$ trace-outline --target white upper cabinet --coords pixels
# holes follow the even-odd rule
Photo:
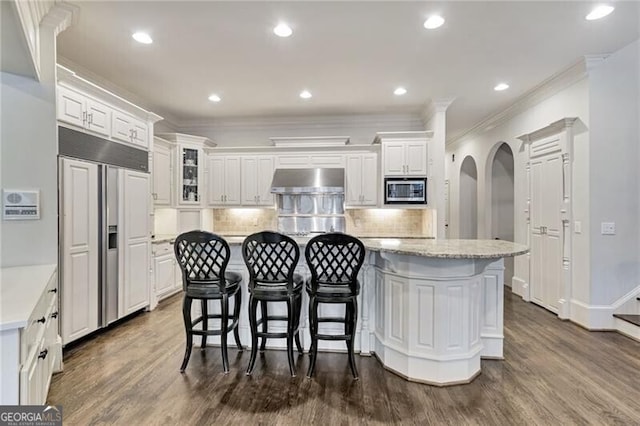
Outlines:
[[[427,176],[427,141],[395,141],[393,142],[383,142],[384,176]]]
[[[172,174],[173,170],[171,164],[171,148],[163,144],[161,138],[155,138],[154,141],[152,174],[153,174],[153,193],[152,193],[155,205],[171,205]]]
[[[380,143],[382,146],[382,167],[384,176],[415,176],[426,177],[428,173],[428,142],[432,135],[431,131],[419,131],[414,132],[382,132],[377,134],[374,143]]]
[[[275,161],[274,156],[268,155],[261,155],[257,156],[242,156],[242,206],[272,206],[274,203],[274,198],[270,191],[275,167]]]
[[[202,148],[190,145],[178,145],[178,183],[177,187],[178,191],[178,204],[198,206],[202,205],[202,199],[204,188],[204,168],[205,156]]]
[[[80,93],[65,87],[58,87],[58,100],[57,104],[58,114],[58,120],[65,122],[105,137],[111,137],[111,122],[112,111],[108,106],[98,101],[88,97]]]
[[[241,160],[240,156],[224,156],[210,155],[208,165],[208,179],[209,191],[208,204],[214,206],[239,206],[241,203]]]
[[[127,142],[142,148],[148,148],[148,126],[140,120],[128,114],[115,110],[114,109],[112,125],[113,138],[123,142]]]
[[[73,71],[58,65],[57,70],[58,77],[57,94],[57,117],[59,122],[89,133],[95,134],[103,138],[125,143],[146,150],[150,148],[150,138],[153,133],[153,123],[161,119],[162,117],[142,109],[104,89],[76,75]]]
[[[374,153],[366,154],[351,154],[346,156],[346,205],[351,206],[376,206],[378,199],[378,174],[377,155]]]

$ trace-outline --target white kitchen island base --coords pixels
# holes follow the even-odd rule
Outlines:
[[[480,361],[482,357],[502,359],[503,353],[503,259],[469,258],[435,258],[379,251],[371,254],[375,280],[371,318],[374,324],[372,348],[376,356],[386,368],[410,380],[441,386],[468,383],[480,373]]]

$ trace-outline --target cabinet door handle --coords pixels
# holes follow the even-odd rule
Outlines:
[[[93,122],[93,113],[89,113],[88,116],[88,123],[90,126]]]
[[[153,194],[153,199],[156,200],[158,199],[157,194],[158,193],[153,193],[152,196]]]
[[[44,349],[46,350],[41,351],[38,356],[39,359],[43,359],[43,360],[47,357],[48,351],[48,349]]]
[[[83,120],[83,126],[86,123],[87,119],[87,112],[85,111],[83,111],[83,117],[82,122]]]
[[[51,314],[51,318],[55,318],[54,319],[58,317],[59,313],[58,312],[54,312]]]
[[[44,324],[46,320],[46,319],[44,316],[39,319],[35,321],[37,322],[40,323],[43,323]]]
[[[57,293],[57,288],[52,288],[54,289],[49,290],[50,293]]]

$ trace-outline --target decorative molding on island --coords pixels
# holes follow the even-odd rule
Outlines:
[[[441,386],[471,382],[480,372],[480,358],[503,359],[503,327],[504,257],[521,255],[528,251],[526,246],[506,241],[486,240],[457,240],[361,238],[367,250],[366,260],[360,275],[362,287],[359,303],[360,309],[356,331],[356,350],[362,355],[374,354],[386,368],[409,380]],[[231,248],[232,254],[228,269],[243,275],[245,293],[248,275],[241,256],[240,248],[245,236],[224,236]],[[246,306],[243,306],[239,326],[242,342],[249,343],[250,339]],[[302,309],[301,336],[304,349],[308,350],[310,342],[306,309]],[[346,351],[343,342],[320,341],[320,351]],[[323,315],[339,316],[344,313],[332,306],[322,306]],[[310,276],[302,258],[296,271],[306,277]],[[284,349],[284,341],[273,340],[268,343],[271,348]],[[326,324],[327,332],[340,333],[339,325]],[[309,237],[294,237],[300,246],[305,246]],[[274,306],[274,315],[284,314],[286,307]],[[283,331],[277,325],[269,326],[271,331]],[[219,337],[213,336],[211,344],[219,344]],[[199,315],[199,306],[194,306],[193,315]],[[211,304],[209,312],[216,312],[217,306]],[[248,295],[243,295],[243,301],[248,300]]]

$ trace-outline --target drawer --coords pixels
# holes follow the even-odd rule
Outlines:
[[[169,255],[174,255],[174,248],[172,244],[168,242],[164,243],[153,244],[152,249],[154,257]]]
[[[21,344],[20,359],[22,365],[26,358],[34,345],[37,344],[52,314],[58,311],[57,274],[54,274],[47,285],[45,290],[39,299],[28,321],[28,324],[22,332],[21,339]]]

